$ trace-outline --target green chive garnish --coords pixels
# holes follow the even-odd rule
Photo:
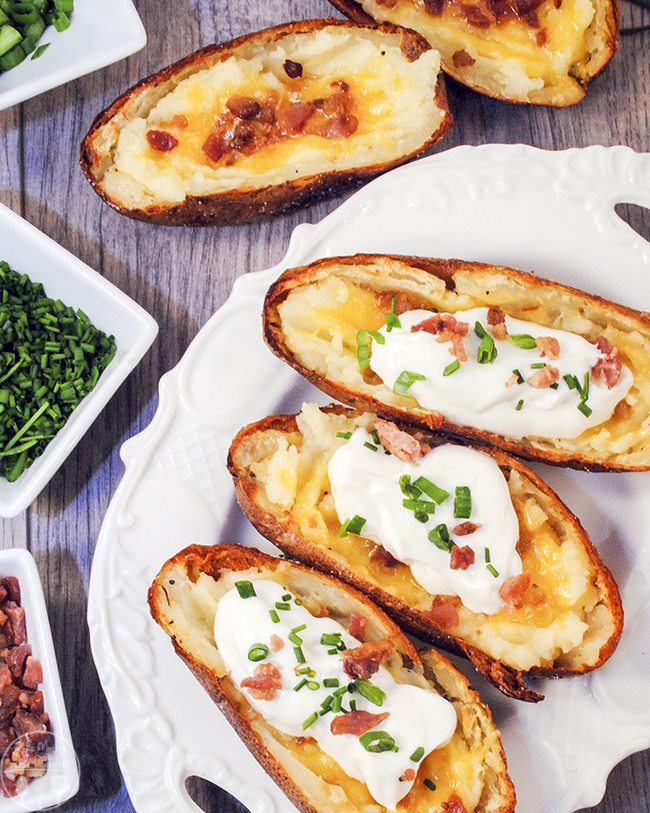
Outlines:
[[[438,548],[447,552],[450,552],[454,544],[450,539],[448,528],[445,524],[440,524],[430,531],[428,535],[429,540]]]
[[[291,600],[292,599],[292,595],[289,593],[287,593],[282,596],[282,600],[283,602],[287,602]]]
[[[460,361],[457,359],[445,367],[443,371],[443,376],[447,377],[451,375],[459,369],[460,369],[461,365]]]
[[[290,604],[287,602],[276,602],[274,607],[278,610],[282,610],[285,611],[290,610]]]
[[[409,396],[409,389],[416,381],[425,380],[425,376],[420,374],[408,371],[402,371],[395,382],[392,389],[395,394],[405,396]]]
[[[468,519],[471,517],[472,509],[472,499],[470,487],[460,486],[455,488],[454,511],[454,517]]]
[[[378,432],[376,430],[372,430],[370,433],[371,436],[373,441],[377,446],[381,445],[381,444]]]
[[[367,448],[374,452],[378,452],[378,446],[375,445],[367,441],[362,445]]]
[[[490,559],[491,553],[490,555],[490,550],[487,546],[485,549],[485,560],[486,564],[489,564],[490,563]]]
[[[328,649],[327,652],[328,655],[335,655],[339,654],[339,650],[335,648],[331,648],[333,649]]]
[[[575,375],[567,374],[563,376],[565,382],[570,390],[577,389],[579,388],[579,384],[577,379]]]
[[[419,762],[423,758],[425,751],[424,747],[420,746],[413,752],[414,753],[410,756],[410,760],[414,762]]]
[[[380,333],[376,331],[366,330],[359,330],[356,337],[357,345],[357,356],[359,367],[363,369],[369,368],[371,355],[370,338],[374,339],[379,344],[385,344],[385,337]]]
[[[366,523],[366,519],[356,514],[355,516],[347,520],[341,527],[339,531],[339,537],[342,538],[346,537],[350,533],[359,534]]]
[[[352,436],[352,432],[337,432],[335,437],[346,439],[350,439]]]
[[[252,645],[248,652],[248,659],[253,662],[258,662],[264,660],[269,654],[269,649],[266,645],[261,643]]]
[[[534,363],[530,365],[531,370],[532,369],[542,369],[546,367],[546,363],[540,362],[538,363]]]
[[[591,416],[593,410],[582,400],[577,407],[580,412],[587,417]]]
[[[421,490],[414,485],[411,485],[411,478],[407,473],[399,478],[399,483],[401,491],[407,498],[418,499],[421,495]]]
[[[278,623],[280,622],[280,618],[276,610],[273,609],[269,611],[269,614],[273,623]]]
[[[554,383],[549,385],[550,388],[555,390],[559,389],[559,383],[557,382]]]
[[[499,573],[494,567],[492,564],[488,563],[485,568],[490,572],[493,577],[498,578],[500,574]]]
[[[528,334],[512,334],[507,337],[512,344],[520,349],[533,349],[537,347],[537,343],[535,338]]]
[[[450,493],[439,487],[423,476],[419,476],[415,481],[413,485],[418,489],[429,497],[438,505],[442,504],[449,496]]]
[[[325,678],[323,681],[323,686],[326,688],[334,688],[339,687],[340,683],[339,678]]]
[[[513,374],[517,376],[517,382],[518,384],[522,384],[524,382],[524,378],[521,373],[520,370],[516,368],[512,370]]]
[[[306,660],[301,646],[294,646],[294,652],[296,659],[299,664],[305,664]]]
[[[245,599],[256,596],[255,590],[251,581],[243,580],[245,581],[239,581],[234,584],[241,598]]]
[[[521,410],[523,407],[524,403],[524,399],[520,399],[517,403],[515,407],[516,412],[517,411],[521,411]]]
[[[293,687],[293,691],[296,692],[300,691],[308,682],[306,678],[303,678],[300,682]]]
[[[401,328],[401,323],[399,319],[396,314],[396,301],[397,297],[394,295],[391,301],[391,308],[389,312],[385,314],[386,318],[387,332],[391,332],[393,328]]]
[[[421,500],[409,499],[403,499],[402,502],[403,507],[409,510],[420,513],[431,514],[435,513],[436,508],[436,504],[433,502]]]
[[[316,691],[316,690],[320,689],[320,685],[321,684],[316,681],[311,681],[311,680],[307,682],[307,688],[312,691]]]
[[[307,730],[317,720],[319,716],[317,712],[313,712],[312,714],[308,716],[302,724],[302,729]]]
[[[498,353],[496,345],[492,336],[486,334],[481,340],[477,353],[477,362],[480,364],[485,364],[492,363],[496,360]]]
[[[367,680],[359,679],[354,682],[353,686],[359,693],[363,697],[376,706],[382,706],[386,696],[384,690]],[[351,690],[349,686],[347,690]]]
[[[293,631],[291,631],[288,636],[288,640],[296,647],[300,647],[303,643],[303,639]]]
[[[390,751],[394,751],[396,747],[395,739],[386,731],[371,731],[358,738],[362,746],[368,751],[372,753],[377,753]]]
[[[430,779],[429,778],[425,778],[423,783],[430,791],[434,791],[436,790],[436,786],[434,782]]]

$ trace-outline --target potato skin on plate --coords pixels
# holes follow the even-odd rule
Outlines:
[[[459,722],[453,741],[465,744],[472,782],[480,773],[484,789],[472,813],[512,813],[515,809],[515,791],[508,775],[505,754],[489,710],[461,673],[439,653],[431,649],[418,654],[409,640],[390,619],[367,598],[343,583],[312,569],[237,545],[223,544],[210,547],[193,545],[180,552],[165,564],[149,589],[149,604],[152,616],[171,638],[175,651],[190,669],[223,713],[260,764],[302,813],[362,813],[371,807],[379,813],[386,809],[375,803],[357,803],[360,783],[351,779],[337,766],[334,775],[330,766],[326,779],[313,771],[313,766],[304,755],[309,737],[299,743],[273,729],[250,705],[241,689],[231,681],[215,644],[211,621],[219,599],[232,584],[234,574],[254,582],[258,579],[276,580],[302,600],[307,608],[316,601],[320,609],[346,626],[352,613],[362,614],[367,620],[363,641],[390,637],[395,649],[386,667],[403,681],[415,683],[437,692],[455,705]],[[202,584],[201,596],[211,596],[197,605],[193,604],[192,591],[200,580]],[[428,802],[424,809],[441,813],[443,808]]]
[[[650,316],[585,292],[515,269],[468,261],[386,255],[359,254],[316,261],[310,265],[285,271],[267,292],[264,308],[264,337],[271,350],[322,391],[348,405],[424,429],[437,430],[449,436],[494,446],[527,459],[592,471],[644,471],[650,469],[650,364]],[[377,294],[395,292],[418,307],[452,306],[456,294],[463,295],[466,306],[500,306],[506,314],[550,327],[571,319],[581,328],[573,331],[592,341],[607,332],[634,375],[633,404],[622,402],[608,421],[571,439],[528,437],[518,439],[454,423],[443,415],[420,407],[412,398],[397,398],[387,386],[361,379],[356,362],[356,347],[346,345],[329,354],[347,360],[346,374],[328,375],[324,363],[304,360],[300,347],[291,345],[280,311],[296,292],[313,290],[330,278],[339,279],[353,288]],[[334,309],[349,335],[356,336],[356,330],[378,328],[379,324],[355,324],[360,308],[343,309],[338,303]]]
[[[229,42],[209,46],[144,79],[121,96],[96,118],[81,146],[81,166],[90,184],[106,203],[127,216],[162,225],[229,225],[256,221],[334,193],[347,186],[363,182],[423,152],[445,135],[452,123],[437,55],[419,34],[390,24],[361,26],[345,21],[327,19],[294,22],[246,35]],[[416,118],[412,123],[397,122],[398,107],[387,97],[382,103],[363,106],[371,78],[360,69],[349,81],[348,94],[359,130],[317,140],[301,131],[304,122],[293,122],[294,130],[281,130],[281,143],[269,140],[281,106],[300,99],[312,105],[315,95],[332,92],[327,80],[340,84],[341,72],[332,48],[331,66],[310,72],[308,59],[304,67],[288,59],[287,75],[272,60],[272,53],[281,48],[305,50],[327,38],[344,43],[352,57],[359,43],[368,61],[368,49],[405,92],[417,93]],[[229,59],[243,77],[239,83],[229,74],[224,98],[215,92],[211,110],[177,109],[160,127],[165,137],[158,152],[147,144],[143,133],[132,128],[144,118],[149,135],[157,120],[149,120],[150,111],[167,105],[181,82],[198,82],[197,74],[211,69],[222,70]],[[245,121],[234,120],[241,132],[236,137],[226,103],[233,94],[260,100],[272,85],[278,109],[264,121],[253,120],[244,112]],[[207,146],[213,121],[220,122],[219,150]],[[435,71],[414,70],[421,60],[435,66]],[[127,133],[131,133],[130,153],[123,144]],[[302,145],[309,138],[309,154],[305,157]],[[428,108],[418,104],[425,92]],[[255,74],[255,66],[262,62],[264,70]],[[302,159],[301,171],[292,169]],[[370,144],[368,126],[375,139]],[[251,129],[255,137],[250,147]]]

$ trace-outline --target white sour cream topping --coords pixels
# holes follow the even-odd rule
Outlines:
[[[363,429],[357,429],[349,441],[338,448],[329,461],[328,475],[337,514],[341,523],[356,515],[366,519],[360,534],[381,545],[400,561],[410,566],[414,578],[432,595],[458,595],[464,605],[473,612],[491,614],[499,612],[504,604],[498,591],[507,579],[522,574],[522,565],[516,546],[519,536],[519,526],[506,481],[496,462],[485,453],[448,443],[435,448],[415,463],[404,462],[392,455],[386,455],[382,447],[376,452],[365,446],[365,442],[373,443],[371,436]],[[403,506],[404,495],[398,482],[403,475],[410,475],[412,483],[422,476],[450,494],[424,524],[416,519],[413,512]],[[428,538],[429,531],[441,524],[447,525],[451,539],[459,546],[469,546],[475,552],[475,562],[464,570],[450,568],[450,553],[437,547]],[[455,488],[466,485],[471,491],[472,509],[470,520],[454,517]],[[462,536],[453,534],[453,529],[467,520],[481,526],[474,533]],[[486,567],[486,549],[497,577]],[[424,493],[420,499],[430,500]]]
[[[450,353],[451,342],[438,342],[435,335],[422,331],[411,333],[411,328],[433,315],[427,310],[409,311],[399,316],[401,327],[387,332],[385,325],[379,331],[385,338],[385,344],[372,341],[371,368],[390,389],[404,370],[426,376],[424,380],[415,381],[408,391],[423,408],[439,412],[454,423],[497,433],[514,438],[529,436],[552,438],[574,438],[586,430],[607,420],[630,389],[633,379],[631,371],[624,365],[619,382],[611,389],[591,381],[588,402],[593,414],[587,417],[578,410],[579,395],[568,387],[562,376],[574,374],[582,385],[584,374],[602,357],[597,347],[579,335],[506,316],[505,322],[509,335],[526,334],[535,337],[552,337],[560,342],[560,356],[556,359],[542,358],[539,349],[520,349],[507,340],[495,340],[498,355],[493,363],[478,364],[477,355],[480,340],[473,329],[477,320],[491,333],[487,323],[487,308],[475,308],[452,314],[460,321],[469,323],[469,332],[463,339],[468,358],[456,372],[444,377],[443,370],[456,359]],[[558,388],[534,388],[526,383],[505,386],[517,368],[525,380],[538,371],[530,365],[543,362],[558,368],[560,376]],[[514,408],[522,398],[524,403],[519,412]]]
[[[385,699],[380,708],[356,693],[345,693],[343,705],[348,710],[351,700],[356,700],[357,710],[378,714],[388,712],[389,716],[375,728],[390,733],[400,750],[371,753],[364,748],[356,734],[331,734],[330,726],[336,715],[332,711],[319,717],[307,730],[303,730],[303,723],[335,689],[322,686],[323,678],[337,678],[342,688],[352,681],[344,671],[341,654],[327,654],[331,647],[319,643],[323,634],[340,633],[342,642],[350,649],[361,644],[337,622],[328,618],[316,618],[291,598],[289,610],[277,610],[281,622],[274,624],[269,613],[288,591],[276,582],[265,580],[253,581],[256,596],[242,599],[234,587],[219,600],[214,626],[215,641],[230,676],[237,687],[261,665],[248,660],[248,653],[253,644],[262,643],[269,647],[269,655],[261,663],[275,665],[281,674],[282,687],[271,700],[255,699],[248,688],[241,689],[250,703],[272,727],[290,736],[314,738],[321,749],[336,761],[346,774],[364,783],[376,802],[392,811],[411,788],[414,781],[399,781],[409,767],[417,773],[418,765],[409,758],[421,746],[426,754],[447,744],[455,731],[457,720],[453,705],[439,695],[416,686],[397,683],[383,665],[369,680],[385,692]],[[296,692],[294,688],[302,678],[295,673],[297,662],[293,644],[288,639],[291,630],[304,624],[306,628],[297,633],[303,641],[302,649],[307,662],[316,673],[312,679],[320,687],[312,691],[306,686]],[[283,641],[284,647],[275,653],[271,648],[271,638],[274,634]]]

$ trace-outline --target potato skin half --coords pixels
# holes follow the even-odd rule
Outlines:
[[[635,321],[640,329],[650,336],[650,315],[607,300],[572,287],[538,277],[531,273],[511,268],[454,259],[442,259],[397,255],[356,254],[351,256],[325,258],[309,265],[286,270],[272,285],[266,295],[263,311],[263,330],[264,340],[272,352],[326,394],[356,409],[377,414],[388,419],[429,431],[439,431],[452,439],[495,447],[528,460],[593,472],[650,471],[650,461],[637,465],[624,464],[616,461],[599,461],[587,455],[537,447],[531,442],[509,438],[492,432],[455,424],[438,413],[422,409],[417,412],[387,404],[369,395],[351,390],[341,382],[331,381],[303,365],[286,345],[277,308],[295,288],[304,286],[323,278],[329,266],[362,264],[385,259],[406,264],[417,270],[440,278],[449,286],[453,286],[453,275],[459,269],[471,269],[477,273],[497,271],[507,275],[515,282],[524,285],[543,285],[548,287],[549,293],[564,292],[580,297],[607,313],[615,313]]]
[[[498,450],[480,447],[480,451],[491,456],[504,472],[513,469],[531,481],[549,500],[555,509],[556,516],[571,526],[588,555],[590,562],[599,576],[599,586],[613,617],[615,632],[600,649],[597,662],[574,668],[563,666],[535,667],[527,671],[518,670],[488,655],[481,650],[438,627],[428,615],[411,607],[408,603],[385,591],[377,584],[358,575],[352,568],[344,566],[325,550],[313,545],[300,534],[288,516],[283,520],[263,509],[256,498],[256,484],[246,477],[236,461],[238,451],[242,444],[256,434],[271,431],[289,433],[298,431],[295,414],[268,417],[243,428],[234,439],[229,450],[227,465],[233,479],[237,498],[243,511],[258,531],[287,555],[308,565],[333,575],[366,594],[398,623],[403,629],[427,642],[470,660],[481,674],[507,696],[527,702],[540,702],[544,697],[526,684],[526,677],[548,677],[557,678],[585,674],[601,666],[614,653],[623,630],[624,612],[617,584],[577,518],[545,482],[522,462]],[[352,417],[359,412],[338,405],[330,405],[324,409],[338,414],[348,414]],[[402,424],[401,429],[434,442],[435,438]]]
[[[471,89],[496,100],[516,104],[528,104],[555,107],[566,107],[577,103],[583,99],[587,91],[589,83],[608,65],[618,49],[620,41],[620,25],[621,7],[620,0],[596,0],[598,5],[597,9],[599,41],[597,50],[591,53],[586,68],[586,75],[581,77],[571,74],[575,82],[575,96],[554,96],[550,92],[547,99],[532,101],[509,97],[491,92],[468,81],[453,65],[445,62],[442,69],[449,77]],[[351,20],[360,24],[371,24],[375,19],[364,10],[362,4],[354,0],[329,0],[330,4]]]
[[[482,737],[487,741],[498,783],[498,796],[488,801],[488,813],[514,813],[516,800],[514,787],[508,774],[505,753],[490,711],[467,680],[444,656],[433,650],[424,651],[422,661],[412,644],[396,624],[364,596],[347,585],[317,571],[294,562],[288,562],[253,549],[231,544],[221,544],[213,546],[191,545],[178,553],[167,562],[153,581],[148,593],[148,602],[152,617],[171,638],[174,649],[228,720],[258,762],[302,813],[322,813],[323,807],[317,806],[314,799],[309,797],[275,756],[268,750],[248,719],[241,715],[230,696],[240,693],[226,676],[221,676],[200,659],[183,647],[174,634],[170,598],[165,584],[171,573],[177,574],[179,567],[192,582],[203,572],[216,580],[226,571],[284,571],[284,584],[291,588],[291,573],[310,577],[335,589],[360,610],[382,631],[382,637],[390,637],[396,642],[395,646],[407,663],[423,668],[425,676],[445,698],[470,705],[477,715]]]
[[[228,226],[261,221],[294,208],[334,195],[346,188],[364,183],[379,174],[404,163],[424,152],[447,134],[454,121],[448,106],[445,83],[441,72],[436,86],[435,103],[445,114],[441,125],[417,150],[387,162],[342,171],[328,171],[256,189],[227,191],[201,196],[187,196],[181,204],[161,204],[139,209],[128,209],[105,193],[99,176],[102,160],[95,143],[99,131],[128,106],[133,106],[142,96],[178,76],[183,78],[214,63],[214,56],[218,54],[223,59],[236,52],[238,48],[252,42],[270,45],[288,35],[314,32],[329,26],[370,29],[407,36],[415,53],[431,50],[431,46],[418,33],[390,24],[377,25],[373,21],[361,26],[342,20],[327,18],[288,23],[245,35],[225,43],[207,46],[145,78],[125,92],[96,117],[81,145],[80,164],[87,179],[96,193],[116,211],[134,219],[160,225],[175,226]]]

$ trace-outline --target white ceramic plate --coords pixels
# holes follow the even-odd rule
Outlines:
[[[58,86],[116,62],[142,49],[146,43],[146,32],[131,0],[75,0],[75,7],[70,28],[64,32],[59,33],[51,26],[47,28],[39,44],[50,42],[49,47],[42,56],[35,60],[29,57],[17,67],[5,73],[0,73],[0,111]]]
[[[35,282],[43,282],[48,297],[61,299],[65,304],[84,311],[98,328],[116,337],[117,353],[100,378],[96,387],[81,403],[43,453],[25,473],[13,484],[0,476],[0,517],[14,517],[32,502],[59,468],[115,392],[141,359],[156,337],[158,330],[157,323],[146,311],[115,286],[11,210],[0,204],[0,258],[21,273],[25,273]]]
[[[126,472],[106,516],[96,552],[90,585],[89,620],[94,657],[116,723],[119,760],[131,798],[138,813],[180,813],[198,810],[185,791],[184,779],[196,773],[225,788],[255,813],[291,812],[292,806],[252,758],[149,617],[146,602],[147,586],[166,559],[188,544],[234,541],[270,548],[247,523],[234,500],[225,460],[231,438],[242,425],[271,413],[298,409],[303,399],[324,398],[268,352],[261,339],[260,311],[267,287],[284,268],[324,256],[365,251],[382,251],[481,260],[526,268],[632,306],[650,309],[650,246],[613,212],[614,203],[625,200],[650,207],[650,155],[639,155],[626,148],[592,148],[553,153],[522,146],[460,147],[396,170],[368,185],[317,226],[302,225],[295,231],[286,258],[274,269],[240,278],[229,301],[203,328],[175,370],[162,377],[159,408],[151,425],[122,448]],[[591,474],[537,467],[583,521],[621,586],[628,620],[620,646],[610,661],[591,676],[541,684],[547,700],[535,706],[506,699],[479,679],[475,681],[492,706],[502,733],[523,813],[568,813],[600,801],[610,769],[626,755],[650,746],[650,604],[648,596],[650,506],[648,474]]]
[[[25,610],[28,642],[32,648],[33,656],[40,661],[43,671],[43,682],[41,688],[43,692],[45,712],[50,715],[55,742],[55,749],[48,762],[48,770],[45,776],[30,783],[24,792],[13,798],[5,798],[0,795],[0,813],[32,813],[60,805],[77,794],[79,786],[79,768],[71,737],[47,612],[38,571],[33,558],[28,551],[20,549],[0,550],[0,577],[14,576],[19,579],[21,591],[21,605]]]

